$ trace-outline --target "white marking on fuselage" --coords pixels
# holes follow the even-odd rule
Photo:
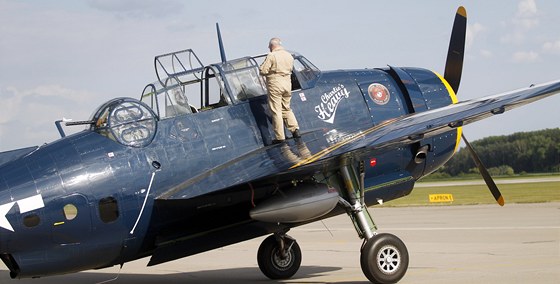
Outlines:
[[[224,145],[220,145],[222,146],[219,146],[211,148],[212,151],[221,150],[221,149],[225,149],[227,147]]]
[[[134,234],[135,229],[139,222],[145,207],[147,200],[149,196],[152,185],[155,175],[156,172],[153,172],[151,177],[145,198],[137,219],[132,229],[129,233],[130,235]]]
[[[0,227],[4,228],[13,232],[14,232],[13,228],[10,223],[7,219],[6,216],[16,202],[11,202],[11,203],[0,205]]]
[[[14,232],[14,230],[11,224],[6,217],[7,213],[11,210],[13,206],[17,203],[19,208],[20,214],[26,213],[31,211],[45,207],[43,199],[41,194],[33,196],[16,201],[11,202],[0,206],[0,227]]]
[[[318,118],[328,123],[333,124],[336,115],[336,111],[341,101],[348,98],[350,93],[345,87],[344,85],[340,84],[337,86],[332,88],[332,89],[329,93],[325,93],[321,96],[321,100],[319,104],[315,106],[315,110],[318,114]]]
[[[40,194],[33,196],[17,201],[20,211],[20,213],[24,213],[39,209],[44,207],[44,203],[41,194]]]

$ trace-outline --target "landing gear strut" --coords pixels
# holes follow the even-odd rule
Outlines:
[[[302,254],[299,246],[296,241],[296,240],[284,233],[277,233],[266,238],[261,244],[258,250],[257,259],[259,267],[264,275],[271,279],[287,279],[293,276],[298,270],[301,264]]]
[[[408,268],[409,258],[407,248],[401,240],[392,234],[378,234],[374,231],[377,229],[370,214],[367,209],[364,199],[365,188],[364,183],[364,169],[363,162],[360,162],[357,174],[350,157],[343,157],[340,171],[340,175],[343,179],[346,191],[341,194],[345,197],[341,197],[340,202],[346,209],[355,226],[355,228],[359,236],[365,240],[361,250],[360,264],[364,275],[373,283],[394,283],[399,281],[405,274]]]

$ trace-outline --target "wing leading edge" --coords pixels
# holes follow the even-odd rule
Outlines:
[[[336,144],[327,144],[323,134],[317,132],[304,135],[301,140],[276,145],[259,149],[230,161],[218,167],[209,170],[170,189],[158,197],[158,199],[186,199],[238,185],[279,176],[295,176],[317,172],[329,166],[329,162],[341,155],[351,153],[358,156],[365,152],[372,153],[425,139],[512,109],[560,93],[560,80],[496,95],[461,102],[444,107],[393,119],[365,130],[350,134]]]

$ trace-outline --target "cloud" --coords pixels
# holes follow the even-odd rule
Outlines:
[[[517,11],[516,13],[506,25],[506,26],[511,32],[501,37],[500,40],[502,43],[511,44],[517,44],[517,45],[525,43],[527,38],[527,33],[531,30],[535,28],[539,25],[540,21],[539,17],[540,13],[537,7],[535,0],[521,0],[518,4]]]
[[[557,41],[549,42],[545,42],[542,47],[543,51],[547,53],[560,54],[560,40],[555,40]]]
[[[537,13],[538,11],[536,6],[536,2],[533,0],[522,0],[518,5],[518,13],[522,15],[529,14],[533,15]]]
[[[90,7],[103,11],[115,13],[118,17],[143,18],[147,17],[154,18],[168,16],[172,14],[180,14],[184,7],[182,2],[174,0],[123,0],[119,1],[107,0],[90,0],[87,2]]]
[[[540,58],[539,54],[537,52],[531,51],[518,51],[513,54],[513,61],[517,63],[530,63],[537,62]]]
[[[538,11],[537,6],[535,0],[523,0],[519,2],[516,16],[514,19],[514,23],[525,29],[530,29],[536,27],[539,23],[538,15]]]
[[[467,25],[466,38],[466,47],[469,48],[474,42],[478,35],[485,31],[486,29],[487,28],[478,22],[471,25]]]
[[[517,12],[519,17],[531,17],[537,14],[539,12],[538,11],[535,0],[523,0],[519,2]]]
[[[499,38],[501,43],[510,44],[521,44],[525,42],[526,36],[525,32],[518,31],[514,31]]]
[[[0,151],[18,148],[33,145],[39,145],[45,142],[55,140],[59,135],[54,125],[54,121],[60,119],[64,116],[78,120],[87,120],[89,116],[94,110],[97,105],[92,102],[96,100],[96,95],[88,92],[75,90],[58,85],[43,85],[32,88],[23,90],[12,87],[7,87],[0,90],[0,94],[2,98],[2,104],[0,114]],[[78,131],[84,129],[83,128],[65,128],[66,133]]]
[[[484,49],[482,50],[480,50],[480,55],[484,58],[488,59],[494,57],[494,55],[491,51]]]

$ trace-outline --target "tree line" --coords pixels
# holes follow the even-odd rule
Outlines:
[[[503,136],[492,136],[475,141],[471,143],[480,157],[484,164],[492,175],[508,175],[528,173],[560,172],[560,128],[555,128],[529,132],[521,132]],[[478,172],[478,171],[467,149],[462,147],[446,165],[436,172],[434,177],[457,176]]]

